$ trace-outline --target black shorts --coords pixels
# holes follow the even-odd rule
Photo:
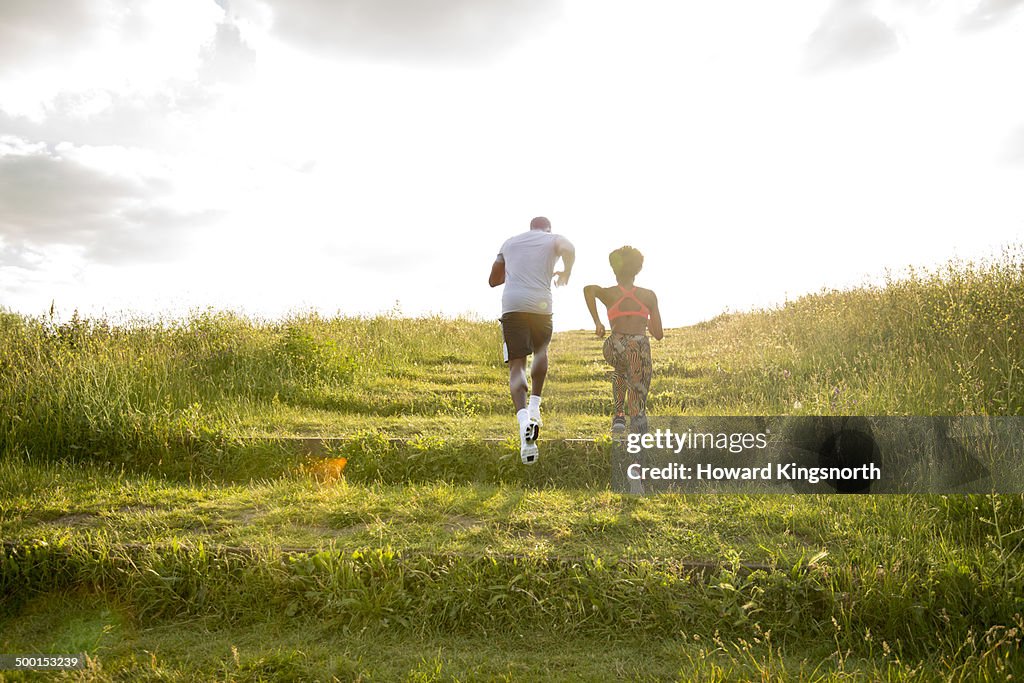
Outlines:
[[[503,314],[501,319],[503,335],[506,348],[506,354],[505,363],[510,359],[525,358],[536,350],[544,348],[550,341],[552,334],[552,315],[521,312],[510,312]]]

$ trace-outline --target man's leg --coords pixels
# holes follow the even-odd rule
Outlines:
[[[539,397],[542,395],[542,391],[548,367],[547,344],[535,351],[531,367],[531,376],[532,388],[531,395]]]
[[[531,344],[533,351],[533,360],[531,366],[531,380],[532,390],[528,405],[528,413],[530,424],[530,438],[535,441],[539,436],[539,430],[542,424],[540,412],[542,393],[548,368],[548,346],[552,336],[552,317],[548,315],[537,315],[530,318],[531,331]]]
[[[545,343],[534,354],[531,366],[531,380],[532,389],[527,408],[527,414],[530,422],[529,433],[530,439],[534,441],[539,438],[539,432],[542,422],[540,414],[541,396],[548,366],[547,347]]]
[[[521,456],[523,464],[531,464],[537,461],[538,450],[533,433],[529,426],[527,399],[526,359],[531,351],[530,331],[528,322],[521,313],[508,313],[502,316],[502,326],[509,368],[509,386],[511,398],[515,409],[521,445]]]
[[[524,464],[530,464],[535,463],[539,454],[539,450],[536,444],[537,433],[531,425],[527,403],[527,384],[525,368],[526,358],[509,359],[510,377],[509,381],[511,397],[516,411],[521,447],[521,459]]]
[[[521,446],[521,459],[524,464],[531,464],[537,461],[538,453],[535,437],[529,423],[527,404],[526,358],[532,352],[529,322],[523,313],[509,313],[502,316],[503,334],[506,346],[509,369],[509,388],[518,423]]]
[[[526,362],[526,357],[520,358],[509,359],[509,384],[512,401],[517,412],[526,408],[527,402],[527,382],[525,370]]]

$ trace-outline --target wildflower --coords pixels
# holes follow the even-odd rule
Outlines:
[[[799,410],[803,407],[802,403],[798,400],[796,400],[793,405],[793,409],[795,410]]]

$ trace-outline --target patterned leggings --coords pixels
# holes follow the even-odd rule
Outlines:
[[[604,358],[613,368],[612,380],[615,415],[624,415],[627,411],[630,416],[646,415],[646,402],[652,376],[652,364],[649,338],[645,335],[626,335],[613,332],[605,341],[603,347]]]

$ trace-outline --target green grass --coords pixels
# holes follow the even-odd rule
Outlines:
[[[623,496],[607,490],[434,482],[415,484],[354,484],[344,480],[324,481],[300,475],[244,484],[212,486],[136,475],[94,466],[8,462],[0,464],[0,535],[5,541],[62,543],[82,539],[99,544],[167,544],[184,539],[215,546],[329,549],[387,547],[401,552],[569,558],[670,558],[715,562],[725,558],[788,566],[824,550],[838,566],[856,563],[873,567],[887,562],[920,567],[947,565],[994,566],[993,549],[1008,553],[1024,541],[1024,501],[1020,497],[906,496],[723,496],[701,495]]]
[[[1024,496],[623,496],[610,490],[607,429],[611,393],[598,339],[583,331],[556,334],[545,404],[543,456],[534,468],[519,465],[497,324],[471,320],[297,317],[266,322],[210,310],[183,321],[144,320],[121,326],[76,317],[67,323],[0,313],[0,652],[82,650],[92,654],[87,680],[602,680],[610,677],[693,680],[1002,680],[1020,674],[1024,576]],[[1023,414],[1024,257],[1018,247],[989,262],[907,274],[880,287],[816,294],[769,311],[729,315],[669,333],[655,348],[650,410],[654,415],[906,414]],[[314,458],[289,437],[346,437]]]
[[[781,644],[770,634],[759,634],[748,640],[729,642],[717,636],[678,631],[656,639],[638,639],[628,636],[577,636],[568,648],[563,634],[542,628],[510,633],[462,634],[407,634],[384,627],[354,630],[310,616],[272,617],[260,623],[227,627],[215,620],[198,618],[181,625],[140,626],[125,606],[89,594],[57,592],[27,605],[19,622],[2,637],[16,648],[43,642],[49,652],[87,650],[95,653],[87,673],[91,680],[186,681],[201,679],[232,681],[295,680],[390,681],[648,680],[711,681],[760,680],[869,681],[892,680],[998,680],[1014,669],[1006,660],[1016,638],[999,631],[977,637],[978,646],[950,661],[907,663],[878,640],[875,644],[876,656],[862,659],[842,650],[828,635],[797,653],[784,656]]]

